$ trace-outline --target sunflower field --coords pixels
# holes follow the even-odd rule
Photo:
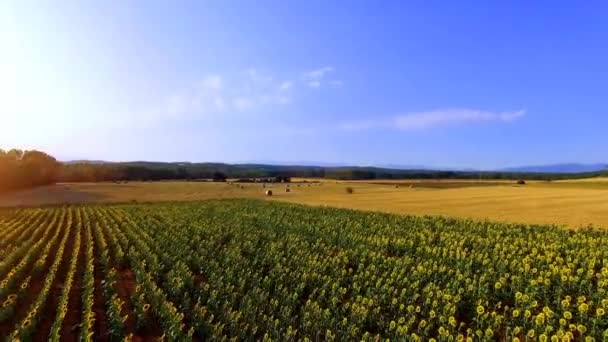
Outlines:
[[[608,341],[608,231],[598,229],[568,230],[560,227],[520,225],[434,217],[412,217],[252,200],[217,200],[207,202],[19,208],[0,211],[0,340],[39,341],[207,341],[498,341]]]

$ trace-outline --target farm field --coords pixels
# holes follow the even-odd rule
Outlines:
[[[524,186],[515,186],[512,181],[487,181],[479,182],[467,180],[431,181],[407,181],[339,182],[325,180],[318,184],[295,183],[290,185],[291,192],[285,192],[285,185],[275,184],[263,188],[261,184],[248,183],[236,184],[197,182],[131,182],[127,184],[105,183],[82,183],[60,184],[0,195],[0,206],[32,206],[64,204],[186,201],[229,198],[253,198],[278,201],[359,209],[402,214],[431,215],[441,215],[494,221],[560,225],[575,228],[591,225],[608,228],[608,182],[605,177],[575,181],[531,182]],[[273,197],[263,196],[266,189],[273,190]],[[355,194],[346,194],[345,187],[352,187]]]
[[[170,341],[235,339],[240,340],[371,340],[378,338],[449,341],[470,338],[477,340],[602,340],[608,336],[608,247],[608,231],[587,229],[576,231],[550,226],[514,225],[437,217],[402,216],[245,199],[174,203],[68,206],[47,208],[5,209],[0,210],[0,336],[23,340],[150,340],[162,337]]]

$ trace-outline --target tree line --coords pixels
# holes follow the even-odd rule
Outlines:
[[[552,180],[581,178],[608,175],[607,171],[571,174],[559,173],[510,172],[443,171],[437,170],[406,170],[370,167],[333,167],[250,164],[199,163],[129,162],[120,163],[106,162],[91,162],[87,161],[62,163],[46,153],[38,151],[25,151],[16,149],[5,151],[0,149],[0,191],[5,191],[50,184],[57,182],[145,181],[174,180],[203,180],[224,181],[228,179],[239,179],[244,182],[256,179],[273,179],[279,181],[289,181],[290,177],[311,178],[323,178],[345,180],[404,179],[469,179]]]
[[[37,151],[26,151],[15,149],[7,151],[0,149],[0,191],[6,191],[51,184],[56,182],[60,173],[62,166],[55,158],[43,152]]]

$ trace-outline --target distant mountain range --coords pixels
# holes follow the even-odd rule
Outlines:
[[[513,167],[497,169],[483,170],[472,168],[438,167],[431,167],[423,165],[405,164],[385,164],[358,166],[367,167],[373,167],[386,169],[403,170],[417,170],[440,171],[478,172],[481,171],[517,172],[557,173],[579,173],[603,171],[608,171],[608,164],[604,163],[587,164],[577,163],[563,163],[561,164],[553,164]],[[254,162],[249,164],[261,164],[301,166],[336,167],[352,167],[355,165],[342,163],[303,162],[286,163],[274,162]]]
[[[485,170],[480,170],[472,168],[429,167],[422,165],[386,164],[363,166],[353,166],[353,164],[303,161],[293,162],[265,161],[251,161],[235,163],[225,163],[205,162],[201,163],[193,162],[154,162],[138,161],[126,162],[127,164],[136,165],[155,165],[159,166],[166,165],[200,165],[204,164],[211,165],[226,165],[259,166],[311,167],[332,168],[375,168],[399,170],[440,171],[475,172],[511,172],[534,173],[580,173],[604,171],[608,171],[608,163],[602,163],[589,164],[573,163],[551,164],[544,165],[524,166]],[[121,162],[114,162],[98,160],[73,160],[64,162],[66,164],[93,164],[97,165],[104,164],[121,164]]]
[[[105,161],[101,160],[88,160],[84,159],[86,160],[76,160],[64,161],[63,163],[68,165],[75,164],[109,164],[114,162]]]
[[[565,163],[563,164],[542,165],[532,166],[528,166],[516,167],[500,169],[499,171],[512,172],[527,172],[550,173],[577,173],[592,172],[603,171],[608,170],[608,164],[601,163],[593,164]]]

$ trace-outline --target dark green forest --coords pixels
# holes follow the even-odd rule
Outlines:
[[[404,179],[481,179],[538,180],[552,180],[582,178],[608,175],[608,171],[579,173],[499,172],[420,170],[407,170],[371,167],[340,167],[294,166],[255,164],[191,163],[139,162],[60,162],[48,154],[38,151],[26,151],[14,149],[7,151],[0,149],[0,192],[61,182],[139,181],[180,180],[205,180],[224,181],[228,179],[238,179],[245,181],[261,178],[288,181],[291,177],[312,178],[323,178],[345,180]]]

